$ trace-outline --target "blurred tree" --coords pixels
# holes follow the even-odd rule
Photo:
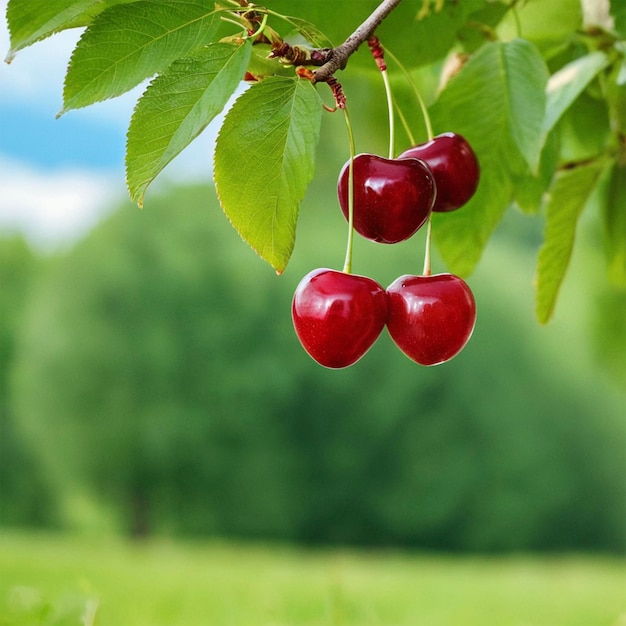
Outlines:
[[[24,442],[16,425],[12,409],[12,399],[9,382],[14,360],[17,337],[27,304],[28,298],[39,271],[40,263],[22,237],[0,237],[0,355],[0,525],[51,524],[55,517],[51,487],[44,478],[41,465],[33,449]]]
[[[477,332],[464,353],[445,366],[424,369],[407,360],[384,335],[367,356],[349,370],[329,371],[317,366],[300,348],[289,321],[290,296],[303,271],[342,255],[344,227],[338,211],[306,210],[303,219],[314,221],[324,245],[304,244],[284,277],[278,279],[236,240],[207,188],[176,189],[155,200],[146,212],[124,209],[110,218],[50,269],[30,308],[19,353],[15,387],[19,422],[69,502],[74,491],[86,492],[107,511],[114,511],[122,528],[131,533],[167,532],[289,539],[308,542],[427,546],[443,549],[492,550],[567,548],[623,549],[625,500],[620,479],[625,459],[622,396],[602,386],[590,361],[572,371],[581,345],[560,346],[558,353],[538,332],[531,314],[517,315],[528,295],[519,286],[526,283],[531,249],[513,250],[506,237],[488,266],[494,269],[473,283],[480,305]],[[415,266],[415,242],[389,250],[364,242],[357,254],[360,269],[384,281]],[[333,204],[314,187],[307,208]]]

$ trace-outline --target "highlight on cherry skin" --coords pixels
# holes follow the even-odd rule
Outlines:
[[[434,206],[436,193],[435,178],[427,165],[422,160],[413,158],[389,159],[372,154],[362,153],[354,158],[353,172],[354,202],[353,228],[363,237],[381,243],[396,243],[408,239],[426,222]],[[341,170],[338,182],[338,198],[344,216],[348,221],[349,211],[349,160]]]
[[[437,195],[433,208],[434,212],[447,212],[455,210],[467,203],[474,194],[478,186],[480,175],[479,163],[473,150],[465,138],[458,134],[447,132],[436,136],[431,140],[408,149],[399,155],[398,159],[411,158],[417,158],[423,160],[430,168],[434,176],[437,188]]]
[[[348,367],[360,359],[374,343],[382,331],[387,318],[387,298],[385,290],[379,283],[367,277],[324,268],[310,271],[298,284],[292,302],[292,318],[296,334],[307,353],[321,365],[334,369]]]
[[[450,360],[462,350],[471,337],[476,322],[476,306],[474,297],[470,288],[460,277],[447,273],[424,276],[404,275],[398,278],[387,288],[388,308],[387,328],[392,339],[396,344],[409,358],[422,365],[429,366],[440,364]]]

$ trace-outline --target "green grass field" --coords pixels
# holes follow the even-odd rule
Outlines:
[[[210,542],[186,543],[162,540],[130,545],[120,540],[61,537],[3,532],[0,536],[0,626],[10,626],[371,626],[626,626],[626,567],[623,560],[583,556],[490,558],[336,550],[311,551],[285,547],[238,545]]]

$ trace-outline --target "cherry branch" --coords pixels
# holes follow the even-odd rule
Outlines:
[[[324,82],[338,70],[342,70],[346,67],[349,57],[358,49],[360,45],[368,40],[372,36],[376,29],[389,14],[392,10],[398,6],[401,0],[383,0],[374,12],[339,46],[330,50],[328,54],[327,60],[319,69],[314,72],[314,82]]]

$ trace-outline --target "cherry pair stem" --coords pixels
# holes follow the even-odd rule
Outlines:
[[[394,55],[387,49],[387,53],[403,72],[417,99],[421,110],[429,141],[433,139],[434,135],[430,118],[426,105],[421,95],[408,71],[395,55]],[[381,70],[386,91],[389,115],[390,144],[389,149],[389,158],[393,159],[395,154],[394,147],[394,134],[395,130],[394,117],[394,107],[391,88],[386,67]],[[432,218],[429,216],[427,223],[427,232],[426,236],[423,275],[427,276],[431,275],[431,246]],[[412,145],[416,143],[409,126],[400,109],[398,109],[406,132]]]
[[[348,236],[346,254],[343,271],[350,274],[352,270],[352,258],[354,231],[354,160],[356,152],[355,145],[354,136],[347,106],[344,106],[343,111],[348,134],[350,154],[348,176]]]
[[[347,107],[343,106],[343,111],[348,133],[350,152],[348,175],[348,237],[346,254],[343,271],[351,274],[353,245],[354,223],[354,159],[356,154],[354,136]],[[393,96],[385,62],[383,58],[383,50],[377,37],[368,38],[374,56],[381,71],[385,88],[387,100],[389,121],[389,159],[393,159],[395,155],[394,142],[395,135],[394,106]],[[412,88],[420,106],[429,140],[434,136],[430,119],[425,103],[410,74],[395,56],[387,51],[396,64],[400,67]],[[427,222],[427,232],[426,236],[423,275],[427,276],[431,275],[431,244],[432,220],[430,215]],[[400,109],[397,108],[411,144],[416,144],[410,128]]]

